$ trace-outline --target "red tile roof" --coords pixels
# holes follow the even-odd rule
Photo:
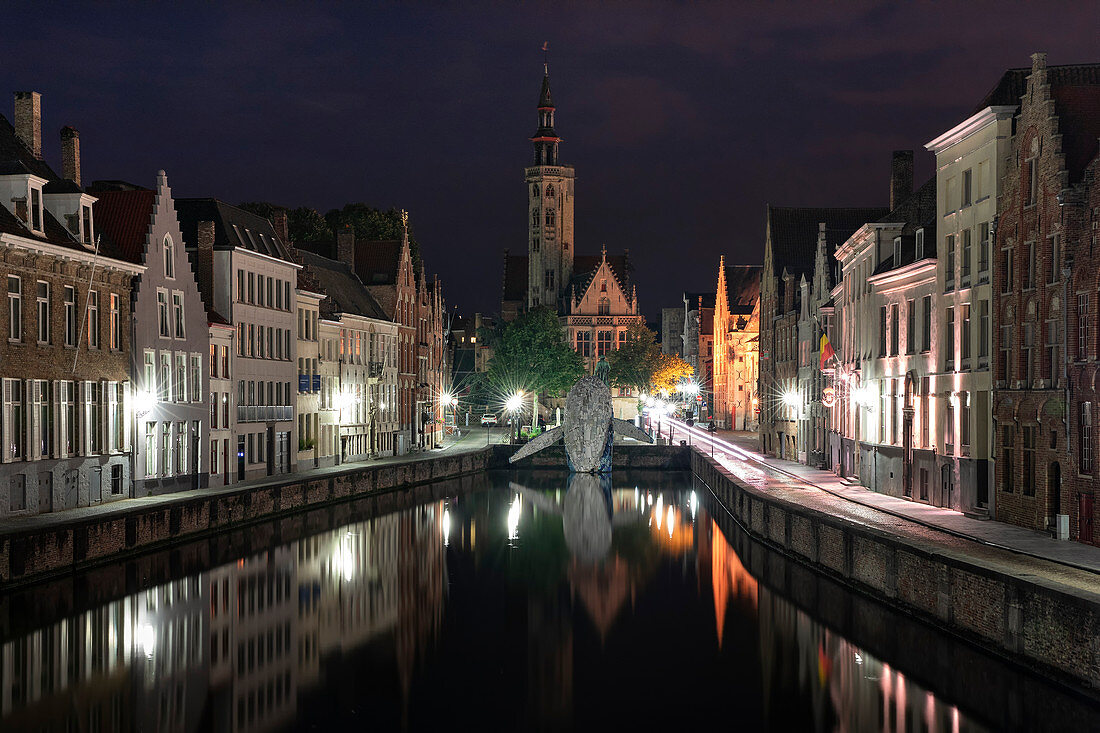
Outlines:
[[[402,240],[377,240],[373,241],[357,240],[355,244],[355,254],[354,271],[366,285],[383,285],[395,283],[400,263],[402,244]]]
[[[156,195],[153,190],[126,190],[124,191],[102,191],[95,194],[98,198],[94,206],[94,217],[96,228],[114,242],[121,257],[130,262],[142,264]]]

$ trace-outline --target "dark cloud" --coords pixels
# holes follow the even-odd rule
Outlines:
[[[56,129],[70,123],[81,129],[86,176],[152,182],[156,169],[166,168],[178,195],[216,195],[231,201],[264,199],[325,209],[355,200],[410,209],[430,269],[445,277],[447,298],[465,311],[497,308],[500,251],[525,248],[524,166],[529,159],[544,40],[551,42],[551,70],[564,158],[578,167],[577,241],[580,251],[631,248],[642,305],[650,315],[677,301],[679,291],[712,288],[719,254],[741,262],[760,261],[765,205],[884,205],[890,150],[916,148],[918,179],[933,172],[923,144],[962,119],[1009,66],[1027,66],[1031,51],[1046,50],[1051,64],[1096,61],[1096,6],[1086,3],[777,3],[744,4],[299,4],[77,4],[6,8],[0,31],[0,88],[43,91],[47,157],[57,161]]]

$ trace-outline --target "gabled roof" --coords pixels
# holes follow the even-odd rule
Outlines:
[[[773,276],[780,277],[785,269],[797,278],[802,274],[811,275],[813,271],[820,223],[824,221],[828,254],[831,259],[836,248],[865,223],[877,221],[889,211],[884,207],[862,208],[822,208],[774,207],[769,205],[767,209],[768,226],[772,251]]]
[[[1097,154],[1100,135],[1100,64],[1045,66],[1051,96],[1055,101],[1055,113],[1059,118],[1059,132],[1062,136],[1062,148],[1071,184],[1078,182],[1085,168]],[[1032,72],[1032,67],[1007,69],[998,82],[975,108],[976,112],[993,105],[1019,105],[1027,90],[1027,80]]]
[[[292,262],[295,261],[286,245],[278,237],[271,222],[267,219],[213,198],[187,198],[174,200],[182,235],[188,248],[196,247],[197,227],[199,221],[213,221],[215,226],[214,249],[240,248]]]
[[[386,321],[390,320],[376,300],[372,297],[363,283],[348,264],[327,258],[308,251],[300,250],[299,255],[301,263],[323,293],[332,301],[329,307],[321,306],[327,317],[335,313],[347,313]]]
[[[880,223],[903,223],[900,233],[902,248],[900,261],[895,264],[891,245],[889,257],[884,259],[875,269],[873,274],[878,274],[916,261],[916,241],[915,232],[919,229],[924,229],[924,259],[936,258],[936,222],[937,218],[936,177],[934,176],[916,191],[904,200],[892,211],[880,219]]]
[[[584,294],[599,268],[603,260],[603,255],[577,255],[574,257],[573,272],[566,293],[566,297],[571,297],[573,290],[578,297]],[[630,268],[628,254],[606,256],[607,262],[614,276],[619,283],[624,294],[628,299],[631,295],[629,273]]]
[[[356,240],[354,254],[355,260],[355,270],[366,285],[392,285],[396,283],[401,260],[402,240]]]
[[[156,194],[153,190],[144,189],[140,190],[117,190],[96,192],[97,200],[94,206],[94,219],[97,230],[107,238],[111,240],[122,258],[132,263],[143,264],[146,241],[149,230]]]
[[[726,297],[730,313],[734,315],[750,315],[755,308],[760,296],[761,277],[763,269],[763,265],[725,265],[725,271]]]

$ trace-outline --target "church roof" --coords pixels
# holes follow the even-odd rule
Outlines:
[[[552,101],[548,74],[546,74],[543,79],[539,99],[538,107],[541,108],[554,106]]]
[[[763,267],[759,265],[725,265],[725,272],[726,296],[729,312],[734,315],[751,315],[759,299],[761,279]]]
[[[831,258],[837,247],[845,241],[865,223],[879,220],[890,211],[884,207],[862,208],[826,208],[774,207],[769,205],[767,211],[772,257],[773,276],[780,277],[785,269],[794,275],[811,274],[814,266],[819,224],[825,222],[828,253]]]

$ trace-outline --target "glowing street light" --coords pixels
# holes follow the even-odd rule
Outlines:
[[[152,411],[158,402],[157,396],[152,390],[147,389],[135,392],[134,399],[134,412],[136,416],[140,417],[145,415]]]

